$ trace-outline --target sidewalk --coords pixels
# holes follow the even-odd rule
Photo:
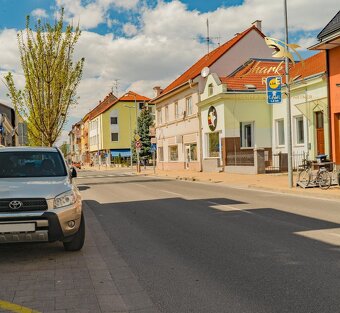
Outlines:
[[[181,180],[224,184],[231,187],[240,188],[264,190],[275,192],[293,194],[304,196],[309,196],[319,198],[336,199],[340,199],[340,186],[333,186],[328,190],[322,190],[318,188],[308,188],[304,189],[299,187],[288,188],[288,173],[278,174],[260,174],[256,175],[238,174],[214,173],[200,172],[196,172],[184,170],[180,171],[166,171],[156,170],[156,174],[153,173],[153,169],[148,168],[147,170],[142,169],[140,175],[154,176],[153,175],[171,178]],[[294,173],[294,185],[296,181],[296,173]]]

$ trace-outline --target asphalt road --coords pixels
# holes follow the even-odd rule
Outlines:
[[[296,313],[340,312],[340,202],[283,195],[273,193],[234,189],[218,184],[205,184],[131,175],[131,172],[98,172],[81,172],[78,183],[85,199],[108,236],[160,312],[173,313],[223,313]]]

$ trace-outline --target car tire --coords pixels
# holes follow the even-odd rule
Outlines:
[[[64,248],[67,251],[77,251],[81,250],[84,244],[85,238],[85,222],[83,214],[82,213],[80,225],[78,230],[76,234],[74,235],[70,241],[65,241],[63,242]]]

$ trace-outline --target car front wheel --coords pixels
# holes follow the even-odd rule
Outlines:
[[[81,218],[81,222],[79,228],[77,232],[72,238],[70,241],[65,241],[63,242],[64,248],[67,251],[77,251],[81,250],[84,244],[85,238],[85,222],[83,214],[82,214]]]

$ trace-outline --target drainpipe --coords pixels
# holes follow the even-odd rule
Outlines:
[[[332,144],[332,137],[333,139],[332,132],[332,125],[331,120],[332,122],[331,115],[331,108],[330,89],[330,84],[329,65],[329,50],[326,50],[326,63],[327,91],[327,95],[328,115],[328,128],[329,128],[328,132],[329,132],[328,136],[329,152],[329,159],[331,160],[333,159]]]
[[[310,149],[310,145],[309,138],[310,138],[309,134],[310,128],[310,124],[308,116],[309,108],[308,108],[306,119],[306,137],[306,143],[305,147],[307,148],[307,153],[310,158],[309,150],[312,150]],[[308,100],[307,96],[308,98],[307,86],[305,89],[305,99],[306,109],[308,104],[307,98]]]
[[[198,135],[199,139],[200,153],[199,157],[200,161],[200,172],[204,171],[203,170],[203,154],[202,137],[202,129],[201,112],[201,108],[202,107],[198,106],[198,110],[199,128],[199,133]],[[198,95],[199,99],[199,103],[200,101],[200,95]]]
[[[197,104],[198,110],[198,114],[199,124],[199,133],[198,135],[200,151],[199,155],[200,167],[199,171],[202,172],[203,170],[203,166],[202,164],[203,160],[203,156],[202,137],[202,132],[201,113],[201,109]],[[198,82],[197,87],[198,85],[197,89],[198,103],[200,103],[201,99],[200,94],[200,90],[199,88],[200,86]],[[190,89],[194,89],[194,87],[192,85],[192,80],[190,80],[188,81]]]

